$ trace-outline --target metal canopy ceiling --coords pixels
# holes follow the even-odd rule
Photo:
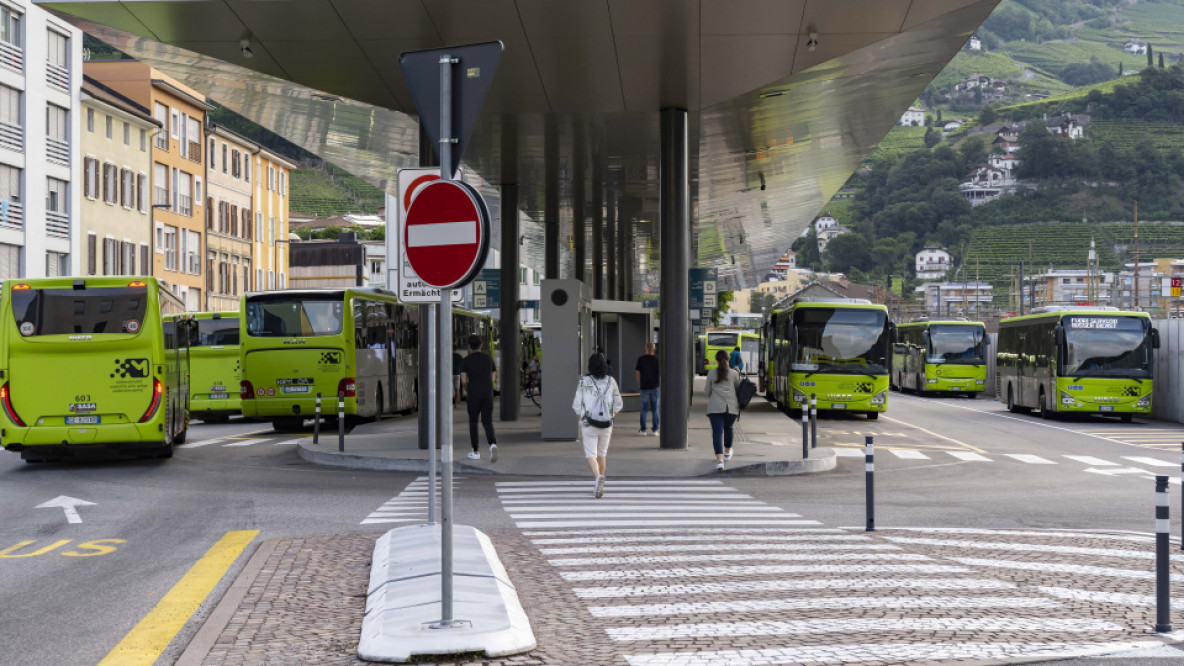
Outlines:
[[[419,126],[395,59],[404,51],[499,39],[507,48],[465,160],[490,196],[504,176],[519,183],[523,262],[541,268],[545,127],[553,122],[559,143],[564,275],[570,274],[573,160],[582,155],[587,179],[602,173],[605,190],[635,202],[628,232],[636,241],[637,290],[657,289],[658,110],[676,106],[692,112],[692,191],[698,209],[693,222],[699,265],[719,267],[723,288],[754,286],[999,1],[996,0],[408,0],[61,0],[38,3],[60,12],[84,30],[167,73],[218,102],[382,188],[393,182],[394,169],[416,164]],[[501,163],[503,135],[516,136],[517,168]],[[241,54],[242,39],[250,39],[251,59]],[[818,46],[807,47],[813,31]]]

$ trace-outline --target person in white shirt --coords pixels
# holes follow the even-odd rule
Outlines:
[[[577,388],[572,406],[580,421],[584,454],[590,469],[595,476],[594,497],[599,498],[603,496],[606,468],[606,458],[612,431],[612,419],[624,406],[616,380],[608,375],[605,357],[598,352],[589,359],[588,374],[581,378]]]

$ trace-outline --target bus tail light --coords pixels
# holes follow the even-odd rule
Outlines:
[[[8,419],[18,426],[24,427],[25,424],[16,413],[11,404],[9,388],[7,382],[0,387],[0,402]]]
[[[140,423],[144,423],[150,420],[155,414],[159,408],[164,390],[164,385],[159,379],[153,379],[153,395],[151,403],[145,413],[139,420]]]
[[[129,287],[146,287],[147,285],[146,281],[142,281],[136,280],[138,281],[130,281],[128,284]]]
[[[356,383],[355,378],[348,377],[341,380],[338,387],[338,397],[356,397]]]
[[[31,289],[29,284],[20,283],[13,285],[12,290],[27,290]]]
[[[242,380],[240,383],[240,399],[245,400],[254,398],[254,392],[253,385],[248,380]]]

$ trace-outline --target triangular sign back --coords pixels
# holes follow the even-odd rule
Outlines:
[[[422,124],[431,142],[432,148],[439,160],[440,152],[440,58],[446,55],[459,60],[452,68],[453,95],[452,100],[452,137],[458,140],[453,146],[451,172],[456,172],[479,115],[481,107],[490,87],[503,51],[502,42],[497,41],[483,43],[402,53],[399,58],[399,64],[411,93]]]

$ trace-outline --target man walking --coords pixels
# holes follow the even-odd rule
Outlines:
[[[478,429],[478,416],[480,416],[490,448],[490,463],[496,463],[498,455],[496,441],[492,423],[493,391],[493,374],[496,369],[493,359],[486,353],[482,351],[482,340],[478,335],[472,335],[469,340],[469,353],[460,363],[460,378],[462,387],[466,389],[470,436],[472,449],[468,455],[468,459],[480,460]]]
[[[653,413],[653,433],[656,437],[659,433],[659,428],[660,368],[654,343],[648,342],[646,346],[646,354],[638,358],[635,368],[635,372],[640,392],[640,436],[646,436],[646,413],[648,409]]]

